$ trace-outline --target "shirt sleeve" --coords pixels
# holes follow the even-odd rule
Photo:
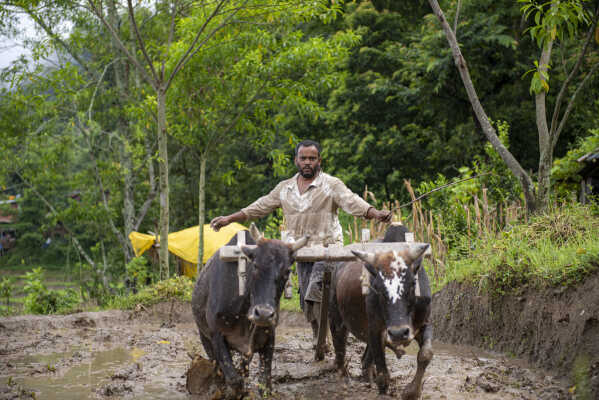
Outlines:
[[[251,204],[240,211],[245,214],[248,219],[254,219],[263,217],[269,214],[273,211],[281,206],[280,196],[280,192],[283,182],[281,182],[268,194],[261,197]]]
[[[353,192],[339,179],[332,177],[332,185],[335,203],[346,212],[354,216],[365,217],[368,211],[372,206],[362,198]]]

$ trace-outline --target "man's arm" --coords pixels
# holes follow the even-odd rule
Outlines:
[[[211,220],[210,225],[214,231],[218,232],[220,228],[230,224],[234,222],[240,222],[245,221],[248,217],[241,211],[239,211],[234,213],[227,216],[218,216]]]
[[[369,219],[375,218],[379,221],[387,223],[391,221],[392,217],[392,213],[387,210],[378,210],[371,205],[359,196],[351,191],[342,181],[337,178],[334,178],[333,188],[336,198],[337,204],[345,211],[353,215],[363,217]]]
[[[260,198],[253,203],[239,211],[226,216],[219,216],[211,220],[210,225],[213,230],[217,231],[222,227],[234,222],[241,222],[250,219],[259,218],[267,215],[277,208],[281,206],[280,201],[280,195],[279,195],[283,182],[282,182],[274,188],[270,193]]]

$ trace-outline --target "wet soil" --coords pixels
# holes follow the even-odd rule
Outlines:
[[[599,273],[594,273],[577,287],[555,287],[538,290],[526,287],[519,288],[517,292],[499,295],[492,290],[481,290],[476,285],[451,283],[433,297],[433,324],[436,338],[448,343],[472,345],[481,348],[492,349],[521,358],[537,367],[551,370],[570,382],[570,386],[578,399],[599,400],[599,289]]]
[[[21,316],[0,319],[0,399],[191,399],[210,398],[215,392],[191,396],[186,390],[186,374],[194,354],[203,352],[188,304],[175,303],[171,314],[171,303],[129,312],[113,311],[82,313],[64,316]],[[282,313],[278,329],[273,369],[274,398],[311,399],[315,398],[350,399],[399,398],[402,388],[410,382],[415,372],[417,346],[408,348],[408,353],[399,360],[391,352],[386,353],[393,382],[388,396],[379,396],[376,387],[360,380],[360,358],[365,346],[350,337],[348,352],[350,379],[342,378],[332,369],[333,355],[329,353],[321,363],[313,360],[311,330],[299,313]],[[503,399],[567,399],[571,397],[566,384],[550,372],[529,367],[524,361],[482,351],[473,347],[448,345],[436,342],[434,346],[435,355],[425,375],[423,399]],[[254,358],[247,381],[248,397],[259,398],[256,377],[258,356]]]

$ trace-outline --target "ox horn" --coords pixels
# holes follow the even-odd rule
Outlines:
[[[256,226],[255,223],[252,222],[250,226],[250,235],[255,242],[257,243],[263,239],[263,235],[262,234]]]
[[[289,244],[289,248],[294,252],[303,247],[307,244],[310,237],[310,235],[305,235],[297,241],[293,243]]]
[[[364,252],[357,250],[351,250],[351,251],[354,255],[362,260],[367,263],[374,266],[376,259],[376,257],[374,253]]]
[[[427,243],[421,243],[417,244],[411,244],[408,250],[408,256],[414,261],[418,259],[420,257],[429,249],[430,245]]]

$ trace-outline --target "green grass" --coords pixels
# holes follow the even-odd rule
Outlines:
[[[139,305],[147,306],[174,299],[176,299],[187,302],[191,302],[191,296],[195,282],[191,279],[185,276],[176,276],[156,283],[150,286],[140,288],[139,293],[120,296],[115,296],[110,299],[104,307],[106,309],[133,309]]]
[[[281,310],[289,311],[294,312],[301,312],[299,294],[297,290],[297,286],[294,286],[291,299],[287,299],[283,296],[281,299],[280,306]]]
[[[448,282],[453,281],[474,283],[491,289],[500,294],[512,291],[522,287],[572,286],[581,282],[591,273],[599,269],[599,212],[593,207],[575,204],[562,206],[544,214],[533,217],[528,222],[513,226],[511,230],[502,232],[498,236],[482,237],[472,243],[474,249],[468,249],[466,245],[451,250],[446,275],[441,287]]]

